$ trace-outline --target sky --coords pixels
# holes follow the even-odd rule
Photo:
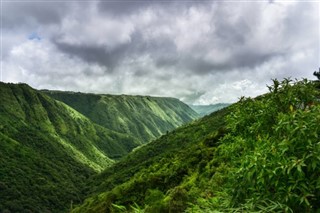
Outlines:
[[[295,78],[299,79],[304,78],[315,79],[312,72],[319,69],[320,55],[320,5],[319,1],[261,0],[238,1],[166,0],[71,1],[34,0],[1,0],[1,82],[24,82],[37,89],[48,89],[111,94],[126,94],[174,97],[189,104],[208,104],[236,102],[241,96],[252,97],[268,92],[266,85],[271,85],[271,79]]]

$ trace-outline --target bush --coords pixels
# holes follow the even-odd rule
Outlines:
[[[314,87],[314,83],[305,80],[292,84],[291,80],[286,79],[281,82],[274,80],[274,85],[269,87],[270,93],[266,97],[254,99],[243,99],[234,107],[234,111],[228,118],[228,126],[231,133],[223,139],[223,144],[220,148],[225,148],[230,155],[235,156],[232,163],[235,173],[229,173],[232,186],[232,207],[250,206],[251,210],[262,210],[274,204],[283,211],[306,212],[312,212],[320,209],[320,173],[319,169],[320,163],[320,145],[319,141],[320,127],[320,106],[318,102],[318,92]]]

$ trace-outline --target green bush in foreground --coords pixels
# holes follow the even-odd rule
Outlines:
[[[231,202],[232,210],[272,212],[278,211],[283,212],[315,212],[320,210],[320,144],[319,140],[320,128],[320,107],[318,103],[318,93],[313,82],[305,80],[294,83],[286,79],[281,82],[274,80],[274,85],[269,87],[270,93],[264,97],[253,99],[241,99],[239,103],[233,106],[233,112],[227,118],[230,133],[222,139],[219,149],[220,157],[224,155],[230,160],[230,168],[225,174],[228,178],[228,192],[231,196]]]

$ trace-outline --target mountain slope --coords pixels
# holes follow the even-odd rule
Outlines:
[[[169,98],[143,96],[113,95],[100,95],[69,92],[49,91],[44,91],[50,96],[67,104],[89,118],[94,122],[109,129],[122,133],[128,134],[137,138],[144,143],[148,142],[169,131],[170,131],[183,124],[192,121],[199,116],[188,106],[177,99]]]
[[[10,84],[0,83],[0,191],[0,213],[6,209],[15,212],[47,212],[51,210],[58,212],[67,209],[72,201],[77,202],[81,200],[82,195],[79,189],[87,177],[109,166],[115,161],[111,158],[116,159],[126,154],[139,144],[136,139],[107,129],[93,123],[87,118],[63,103],[55,100],[42,93],[35,90],[25,84]]]
[[[189,105],[190,107],[191,108],[196,112],[202,117],[206,115],[208,115],[212,113],[213,112],[217,111],[230,105],[232,104],[224,103],[217,103],[219,104],[205,105]]]
[[[202,119],[183,126],[138,149],[131,153],[122,160],[92,179],[88,184],[84,191],[89,191],[91,195],[82,206],[75,209],[74,212],[118,212],[112,204],[123,205],[127,207],[136,203],[141,206],[148,207],[147,212],[170,212],[180,212],[186,208],[189,199],[183,195],[179,197],[181,193],[185,195],[185,189],[180,188],[180,184],[193,177],[193,172],[205,171],[207,163],[212,159],[216,144],[219,138],[225,134],[224,124],[225,122],[224,116],[229,113],[228,109],[224,109]],[[178,199],[178,204],[173,204],[169,207],[166,203],[175,202],[174,199]],[[208,175],[212,175],[212,171],[207,171]],[[162,202],[165,198],[166,202]]]
[[[320,133],[320,115],[319,93],[313,82],[303,81],[293,84],[287,79],[281,82],[275,80],[274,85],[269,87],[270,93],[254,99],[241,99],[238,103],[177,129],[146,145],[136,150],[102,173],[91,179],[84,191],[92,190],[85,202],[80,206],[74,209],[73,212],[124,212],[138,210],[155,213],[174,212],[320,212],[320,175],[319,171],[320,161],[320,146],[318,137]]]

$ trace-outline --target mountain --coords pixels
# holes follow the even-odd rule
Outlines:
[[[203,105],[189,105],[190,107],[191,108],[196,112],[202,117],[206,115],[212,114],[211,113],[219,110],[229,106],[230,105],[232,104],[227,103],[217,103],[219,104]]]
[[[143,143],[147,143],[163,134],[176,128],[199,117],[200,116],[187,105],[175,98],[140,96],[118,95],[108,95],[90,94],[70,92],[52,91],[45,90],[45,93],[55,99],[63,102],[75,109],[79,112],[86,116],[94,122],[109,129],[135,137]]]
[[[0,212],[64,212],[73,205],[78,203],[82,200],[85,193],[81,190],[89,177],[102,171],[143,143],[147,142],[171,130],[184,123],[192,120],[198,116],[193,110],[177,99],[135,96],[119,96],[87,94],[68,92],[38,91],[25,84],[8,84],[0,82],[0,208]],[[62,99],[64,103],[56,99]]]
[[[254,99],[248,98],[242,98],[239,102],[179,128],[142,147],[135,150],[100,174],[91,177],[83,191],[88,193],[87,198],[83,204],[74,208],[71,212],[150,212],[155,213],[178,212],[320,212],[320,175],[319,171],[320,161],[319,127],[320,115],[319,90],[315,88],[315,84],[306,80],[295,82],[286,79],[280,82],[274,79],[274,85],[268,87],[271,92]]]
[[[64,212],[69,207],[71,202],[77,203],[81,200],[82,194],[80,190],[81,186],[88,177],[100,171],[114,163],[114,160],[124,156],[139,144],[136,138],[109,130],[92,122],[86,117],[62,102],[57,101],[25,84],[12,84],[0,83],[0,192],[0,212],[7,210],[13,212],[52,212]]]
[[[100,174],[92,178],[83,190],[88,193],[89,197],[83,205],[74,209],[73,213],[86,212],[117,212],[117,206],[128,209],[136,203],[148,212],[182,212],[186,209],[187,204],[190,200],[187,190],[192,190],[194,182],[199,181],[199,176],[204,174],[209,177],[214,174],[214,168],[210,168],[208,165],[212,159],[219,140],[225,133],[225,116],[229,113],[229,109],[225,108],[201,119],[181,127],[138,149],[131,153],[122,160],[112,166]],[[203,189],[203,194],[209,194],[211,189]],[[200,193],[200,189],[195,189],[198,196],[203,197]],[[206,183],[200,183],[206,186]]]

